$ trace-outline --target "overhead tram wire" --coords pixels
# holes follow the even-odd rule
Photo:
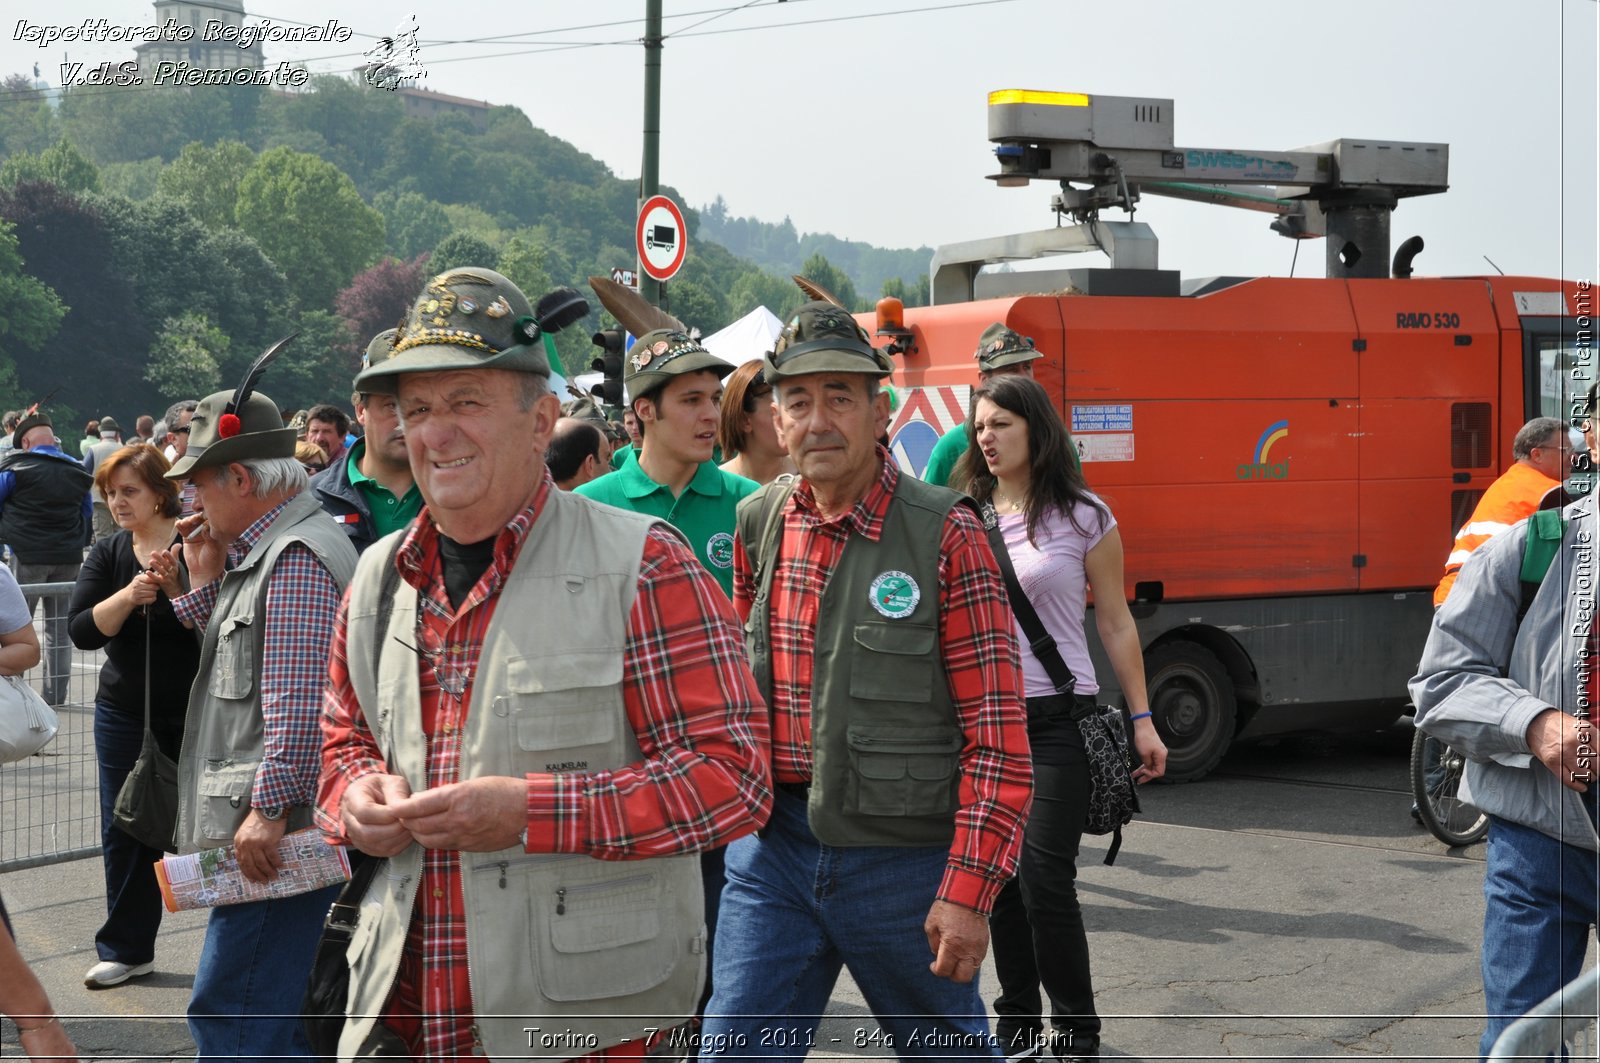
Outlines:
[[[765,25],[678,32],[667,35],[673,37],[700,37],[764,31],[869,19],[933,13],[943,11],[1015,3],[1019,0],[964,0],[960,2],[820,18],[770,23]],[[538,47],[488,54],[425,59],[426,67],[462,62],[531,55],[588,48],[638,45],[638,37],[607,41],[556,42]],[[148,84],[137,86],[87,86],[71,91],[77,98],[89,98],[106,93],[165,88]],[[365,51],[311,57],[287,61],[310,68],[309,64],[365,57]],[[486,43],[515,39],[547,31],[530,31],[513,35],[499,35],[465,43]],[[32,94],[40,90],[0,90],[1,104],[12,102],[24,93]],[[311,74],[346,74],[348,70],[329,68]],[[626,20],[623,24],[631,24],[642,20]],[[786,4],[801,0],[784,0]]]

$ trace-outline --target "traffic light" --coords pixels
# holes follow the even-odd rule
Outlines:
[[[592,393],[609,405],[622,406],[624,395],[624,355],[625,333],[621,328],[608,328],[594,332],[592,342],[602,349],[602,353],[593,359],[590,370],[604,373],[604,380],[592,388]]]

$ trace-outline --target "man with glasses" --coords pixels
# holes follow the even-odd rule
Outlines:
[[[172,404],[166,412],[163,419],[167,427],[166,437],[158,442],[164,447],[164,453],[169,463],[175,463],[187,453],[190,430],[190,422],[199,400],[185,399]],[[185,480],[180,493],[181,517],[187,517],[193,513],[194,487],[191,481]]]
[[[757,829],[770,809],[766,712],[745,657],[731,604],[679,533],[663,522],[555,489],[543,459],[559,416],[540,324],[526,296],[502,274],[476,267],[452,269],[429,280],[391,346],[356,378],[358,390],[396,394],[411,468],[426,505],[414,523],[366,550],[336,624],[331,654],[318,820],[328,838],[387,861],[366,895],[339,1057],[360,1057],[399,1041],[416,1058],[569,1058],[596,1053],[642,1055],[651,1032],[677,1026],[693,1015],[703,981],[706,947],[699,853]]]
[[[1529,421],[1518,431],[1513,442],[1514,464],[1488,488],[1468,520],[1458,531],[1441,580],[1434,593],[1435,608],[1442,605],[1454,584],[1460,568],[1469,556],[1492,537],[1506,530],[1535,511],[1547,491],[1560,485],[1571,468],[1573,450],[1566,422],[1552,417],[1538,417]]]

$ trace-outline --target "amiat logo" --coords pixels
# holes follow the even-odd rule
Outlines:
[[[1281,480],[1287,478],[1289,471],[1289,459],[1285,454],[1280,462],[1271,462],[1270,454],[1278,444],[1288,436],[1288,421],[1284,419],[1271,424],[1262,434],[1255,448],[1253,462],[1237,465],[1236,475],[1239,480]]]

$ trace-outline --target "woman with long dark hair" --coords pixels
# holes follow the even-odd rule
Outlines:
[[[96,470],[96,482],[120,531],[96,543],[82,566],[70,600],[68,626],[74,644],[85,650],[106,650],[95,700],[94,736],[98,763],[107,917],[95,935],[98,961],[84,976],[89,988],[107,988],[150,973],[163,907],[153,865],[163,856],[117,828],[111,819],[115,800],[142,749],[147,691],[150,699],[151,728],[163,753],[178,758],[190,690],[199,665],[199,640],[177,620],[170,599],[183,592],[180,575],[170,557],[181,507],[176,483],[163,475],[171,466],[158,448],[138,443],[113,452]]]
[[[725,471],[765,484],[774,481],[779,475],[795,472],[795,467],[778,435],[771,408],[772,387],[762,376],[763,363],[759,358],[742,364],[724,380],[718,436],[718,445],[725,460],[720,467]]]
[[[1034,770],[1034,797],[1016,877],[1002,889],[991,914],[991,937],[1001,992],[995,1002],[997,1035],[1007,1055],[1022,1059],[1040,1054],[1046,1046],[1061,1060],[1098,1059],[1100,1021],[1095,1009],[1087,941],[1075,886],[1076,860],[1090,793],[1083,738],[1071,714],[1078,700],[1092,701],[1099,688],[1089,655],[1085,625],[1086,587],[1094,592],[1097,629],[1134,720],[1135,781],[1143,782],[1162,776],[1167,755],[1148,708],[1140,643],[1124,594],[1122,543],[1109,507],[1089,490],[1072,455],[1069,434],[1043,386],[1024,375],[993,376],[973,392],[966,451],[957,464],[951,483],[994,509],[1019,582],[1077,681],[1073,695],[1060,695],[1018,627]],[[1051,1004],[1049,1034],[1045,1035],[1040,986]]]

